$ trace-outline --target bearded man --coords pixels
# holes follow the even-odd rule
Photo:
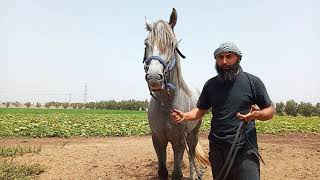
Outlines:
[[[260,179],[260,167],[258,151],[257,135],[255,125],[255,120],[267,120],[272,119],[275,111],[266,89],[263,83],[258,77],[242,71],[240,64],[242,58],[242,54],[235,44],[230,42],[227,42],[220,45],[214,52],[215,65],[218,75],[210,79],[205,83],[196,107],[188,112],[182,112],[178,110],[174,110],[172,114],[172,120],[176,123],[180,123],[184,121],[197,120],[203,117],[211,107],[212,111],[212,116],[210,133],[208,137],[209,141],[209,158],[211,165],[213,179],[252,180]],[[236,136],[241,121],[245,122],[243,127],[240,132],[239,142],[232,148],[238,148],[234,159],[229,162],[229,165],[225,166],[224,163],[229,160],[228,153]]]

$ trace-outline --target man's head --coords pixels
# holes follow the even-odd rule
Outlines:
[[[241,68],[239,64],[241,60],[242,56],[241,52],[236,46],[236,45],[230,42],[228,42],[221,44],[214,52],[214,57],[216,60],[216,69],[218,73],[224,80],[229,81],[233,80]]]

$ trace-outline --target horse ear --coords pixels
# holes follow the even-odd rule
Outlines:
[[[148,31],[152,31],[153,27],[153,23],[150,21],[145,17],[145,22],[146,28]]]
[[[171,26],[172,30],[176,24],[177,20],[177,13],[174,7],[172,10],[172,12],[170,18],[169,25]]]

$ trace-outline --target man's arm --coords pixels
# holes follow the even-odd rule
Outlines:
[[[207,113],[208,109],[204,109],[194,108],[187,112],[182,112],[178,110],[174,109],[174,110],[171,115],[172,121],[178,124],[179,123],[181,123],[183,121],[189,121],[198,120],[200,119]]]
[[[275,113],[275,111],[272,105],[268,107],[261,110],[260,109],[257,105],[252,105],[249,113],[244,115],[239,113],[237,114],[238,118],[242,120],[247,122],[252,120],[255,119],[264,121],[272,119]]]

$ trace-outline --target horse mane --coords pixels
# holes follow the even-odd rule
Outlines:
[[[162,20],[159,20],[153,24],[153,28],[150,32],[150,38],[151,44],[156,45],[159,50],[161,54],[163,54],[166,59],[170,59],[174,52],[176,59],[176,68],[174,69],[176,76],[172,81],[188,95],[190,96],[191,94],[190,90],[184,80],[182,76],[181,70],[180,57],[175,50],[177,46],[177,41],[174,33],[170,25],[166,22]]]

